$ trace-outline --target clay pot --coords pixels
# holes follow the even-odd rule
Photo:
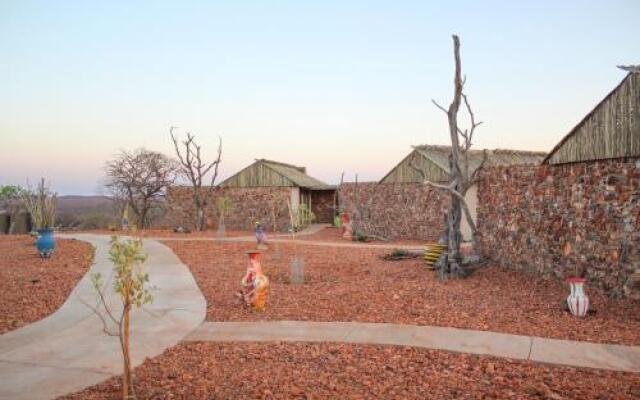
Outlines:
[[[571,277],[566,279],[566,282],[570,284],[571,292],[567,298],[567,302],[569,309],[573,315],[579,317],[583,317],[587,314],[589,307],[589,298],[584,294],[583,286],[587,279],[576,277]]]

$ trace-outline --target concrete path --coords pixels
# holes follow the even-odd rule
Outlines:
[[[81,234],[71,236],[96,246],[96,262],[75,288],[70,296],[60,309],[45,319],[0,336],[0,399],[50,399],[91,386],[108,378],[122,373],[122,357],[117,337],[107,336],[102,330],[102,322],[82,301],[96,305],[96,296],[90,283],[90,273],[101,272],[110,301],[116,311],[119,300],[112,292],[110,279],[113,266],[108,260],[108,236]],[[150,276],[154,301],[143,309],[135,310],[132,319],[132,356],[134,365],[138,365],[147,357],[153,357],[177,343],[203,322],[206,312],[206,302],[188,268],[165,246],[156,241],[144,239],[144,248],[149,257],[145,267]]]
[[[294,341],[327,342],[410,346],[523,360],[560,365],[634,372],[640,372],[640,347],[600,344],[543,338],[454,328],[389,324],[341,322],[275,321],[273,322],[207,322],[186,337],[185,341]]]

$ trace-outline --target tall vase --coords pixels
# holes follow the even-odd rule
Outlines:
[[[583,286],[586,281],[587,280],[583,278],[573,277],[565,280],[570,284],[571,292],[567,298],[567,302],[569,309],[573,315],[579,317],[583,317],[587,314],[589,307],[589,298],[585,295],[584,291]]]
[[[53,252],[55,248],[55,240],[53,232],[50,228],[39,229],[38,232],[39,235],[36,241],[36,246],[42,258],[49,258]]]
[[[255,310],[262,311],[265,309],[269,288],[269,279],[263,274],[260,259],[260,251],[255,250],[246,251],[249,257],[246,274],[242,281],[242,294],[246,305],[253,307]]]

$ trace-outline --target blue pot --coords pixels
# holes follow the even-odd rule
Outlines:
[[[42,258],[49,258],[51,255],[55,247],[55,241],[53,231],[47,228],[38,230],[39,237],[36,241],[36,246]]]

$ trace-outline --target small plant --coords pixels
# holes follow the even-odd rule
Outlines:
[[[291,261],[291,271],[290,282],[294,284],[303,284],[305,279],[304,278],[304,260],[298,256],[297,245],[295,242],[295,224],[297,216],[292,207],[290,199],[287,199],[287,206],[289,214],[290,222],[292,227],[291,231],[291,235],[293,243],[293,251],[294,255]]]
[[[309,206],[303,203],[298,205],[298,207],[295,211],[294,228],[297,230],[313,222],[316,218],[315,214],[314,214]]]
[[[294,257],[291,263],[291,272],[290,283],[297,285],[304,284],[305,279],[304,276],[304,261],[298,257]]]
[[[30,214],[35,230],[48,229],[52,228],[55,224],[57,201],[57,193],[51,191],[49,187],[45,185],[45,181],[43,177],[35,190],[29,186],[21,192],[22,200],[24,206]]]
[[[382,259],[389,261],[403,260],[406,259],[416,258],[420,255],[419,254],[402,249],[398,249],[396,248],[389,254],[382,256]]]
[[[117,331],[109,330],[106,318],[101,314],[99,309],[87,304],[101,320],[103,324],[103,330],[107,335],[119,337],[123,359],[122,395],[123,400],[135,398],[131,369],[130,348],[130,312],[133,307],[138,308],[153,301],[152,296],[147,287],[149,280],[148,274],[144,272],[143,265],[147,258],[143,250],[141,239],[121,241],[117,236],[113,236],[110,243],[109,259],[114,265],[113,290],[122,299],[122,312],[116,316],[105,299],[104,286],[100,273],[93,274],[91,278],[93,286],[99,297],[99,304],[104,308],[107,318],[116,325]]]

